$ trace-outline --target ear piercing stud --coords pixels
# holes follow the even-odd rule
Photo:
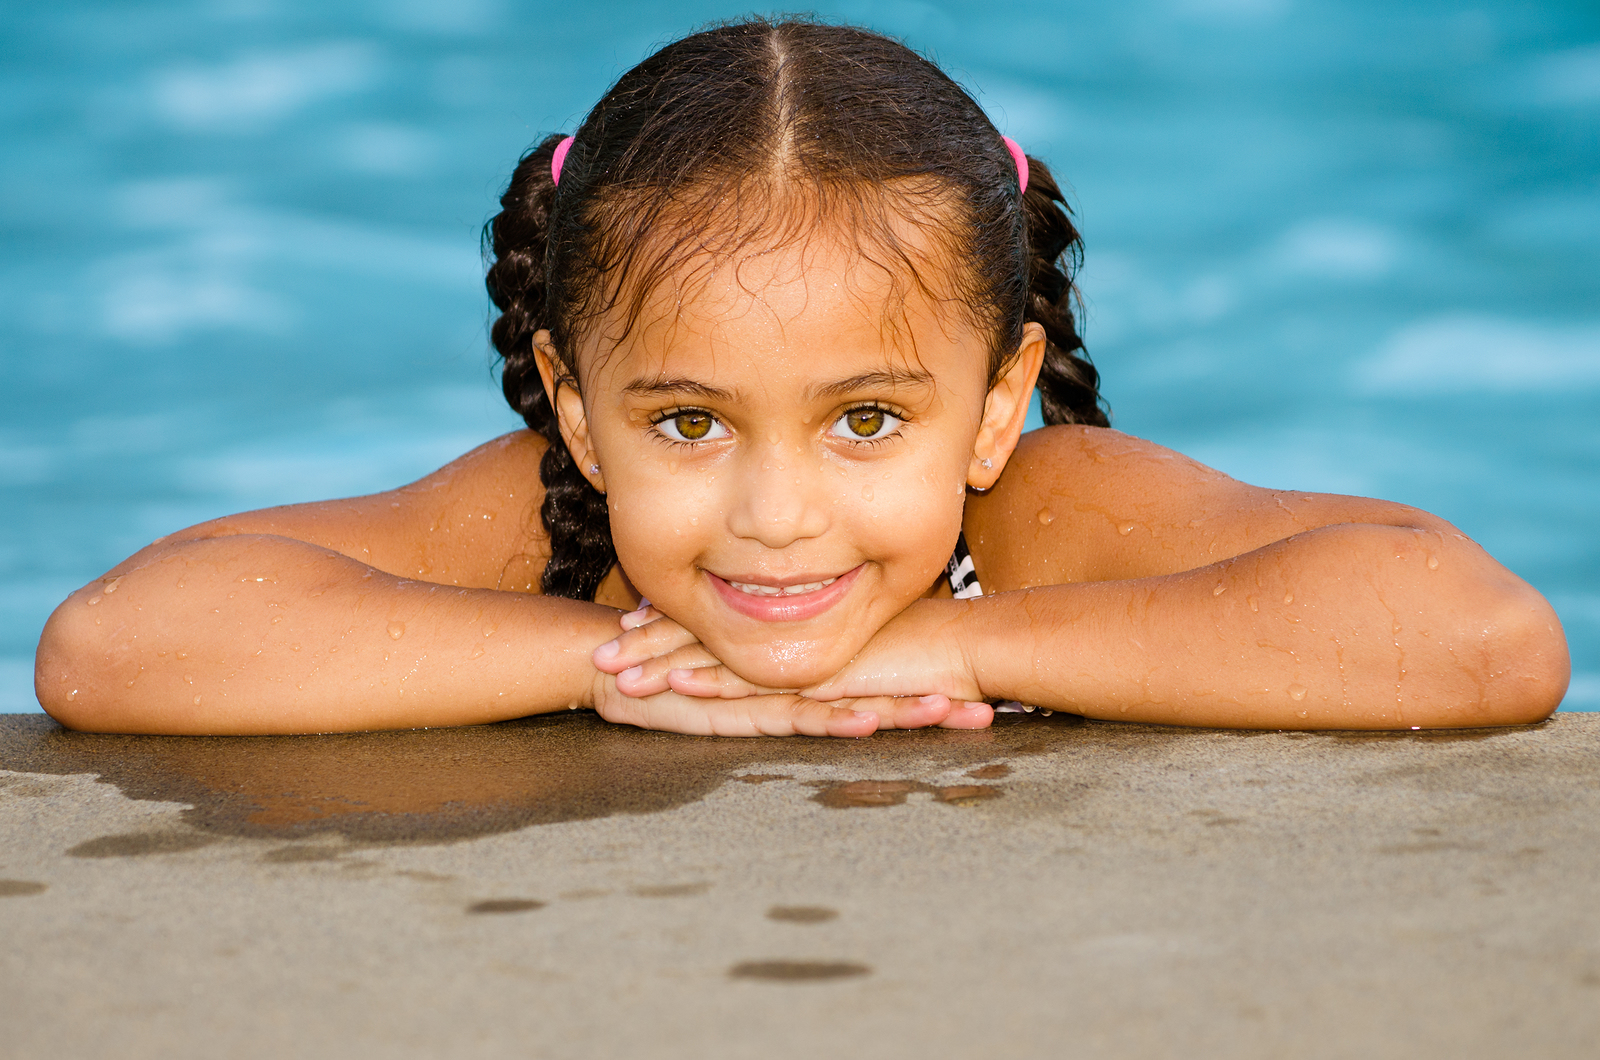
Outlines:
[[[600,466],[595,463],[591,463],[588,468],[590,475],[598,475],[600,472]]]
[[[992,459],[985,457],[980,459],[979,464],[986,470],[992,470],[993,466]]]

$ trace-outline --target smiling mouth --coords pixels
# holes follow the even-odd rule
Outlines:
[[[811,581],[780,585],[761,582],[726,579],[709,571],[704,572],[720,599],[737,614],[763,622],[792,622],[812,619],[829,610],[850,594],[852,587],[866,565],[862,564],[840,575]]]
[[[740,592],[748,595],[765,597],[796,596],[816,591],[831,585],[838,580],[838,575],[824,580],[787,586],[780,586],[727,580],[727,584]]]

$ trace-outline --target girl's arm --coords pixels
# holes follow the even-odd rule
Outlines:
[[[414,485],[374,496],[260,511],[209,522],[158,541],[69,597],[51,617],[40,640],[35,688],[45,710],[69,728],[115,732],[239,734],[366,730],[480,723],[579,706],[619,714],[615,680],[591,663],[593,649],[617,635],[622,608],[535,595],[547,552],[538,516],[540,438],[522,431],[488,444]],[[796,697],[760,697],[714,707],[667,693],[647,702],[658,725],[698,732],[863,735],[879,726],[937,723],[949,709],[891,702],[821,704]],[[619,585],[605,587],[623,608],[637,602]],[[622,715],[642,701],[627,699]]]
[[[537,525],[539,440],[524,431],[488,444],[414,485],[374,496],[251,512],[199,525],[152,544],[67,599],[49,620],[39,646],[35,685],[45,709],[68,727],[129,732],[247,733],[373,729],[486,721],[588,703],[593,675],[587,653],[616,629],[616,610],[529,594],[544,560]]]
[[[1561,627],[1545,599],[1451,526],[1419,510],[1368,499],[1271,491],[1247,486],[1160,447],[1115,432],[1090,428],[1052,428],[1027,436],[995,491],[969,502],[966,532],[987,597],[974,601],[920,600],[886,627],[842,674],[807,693],[823,699],[841,695],[941,693],[958,700],[1007,699],[1116,720],[1247,728],[1392,728],[1518,724],[1541,720],[1557,707],[1568,683],[1569,661]],[[673,676],[672,688],[691,694],[727,693],[731,675],[710,670]]]

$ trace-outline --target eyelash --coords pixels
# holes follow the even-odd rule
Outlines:
[[[875,438],[849,438],[842,435],[834,435],[858,447],[876,448],[891,441],[900,434],[900,429],[909,421],[909,417],[902,411],[881,402],[869,401],[844,409],[830,425],[830,434],[832,426],[836,425],[852,413],[860,411],[878,411],[898,422],[894,430],[883,436]]]
[[[888,434],[877,438],[849,438],[842,435],[832,435],[849,442],[854,446],[875,448],[890,441],[900,433],[899,428],[909,422],[909,416],[901,410],[883,403],[872,401],[851,406],[843,410],[830,424],[830,428],[854,412],[865,411],[877,411],[898,421],[896,428]],[[662,428],[663,424],[685,415],[704,415],[712,421],[713,426],[728,430],[715,414],[706,409],[693,407],[681,407],[662,411],[650,421],[660,439],[671,446],[694,448],[708,441],[717,441],[721,438],[691,440],[670,437]]]
[[[693,407],[681,407],[665,410],[658,414],[650,421],[658,437],[670,446],[692,448],[710,441],[717,441],[721,438],[698,439],[694,440],[672,437],[663,430],[662,425],[683,416],[692,415],[703,415],[709,419],[714,427],[720,427],[726,432],[726,427],[716,415],[706,409]]]

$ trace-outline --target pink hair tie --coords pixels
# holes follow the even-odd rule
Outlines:
[[[1025,153],[1018,143],[1010,137],[1003,136],[1004,141],[1018,171],[1019,183],[1019,191],[1025,193],[1028,185],[1029,169]],[[562,153],[560,148],[557,153]]]
[[[556,146],[551,159],[550,167],[553,183],[559,185],[562,169],[567,155],[574,142],[574,136],[567,136]],[[1023,172],[1025,173],[1025,162]]]

